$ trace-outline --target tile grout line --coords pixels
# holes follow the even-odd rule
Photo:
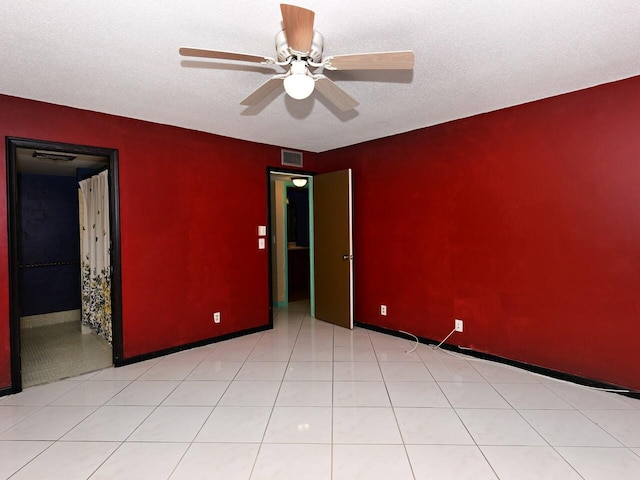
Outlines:
[[[299,326],[296,335],[296,341],[294,341],[294,345],[289,355],[289,358],[285,367],[285,371],[280,381],[280,385],[273,401],[273,405],[271,407],[271,411],[267,419],[261,439],[258,445],[258,449],[249,474],[249,480],[253,475],[260,456],[268,428],[275,409],[276,403],[284,381],[288,367],[291,361],[291,357],[295,348],[302,326],[304,322],[304,316],[302,321]],[[247,356],[247,360],[251,354],[251,353]],[[255,345],[253,351],[255,349]],[[275,323],[275,317],[274,320]]]

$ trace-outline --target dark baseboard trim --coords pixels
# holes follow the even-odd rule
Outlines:
[[[0,389],[0,397],[6,396],[15,393],[13,389],[13,387],[8,387]]]
[[[220,336],[165,349],[144,354],[122,360],[113,366],[120,367],[163,356],[194,348],[211,344],[243,336],[254,333],[271,329],[271,326],[267,325],[256,327]],[[0,397],[17,393],[12,386],[0,389]]]
[[[627,387],[612,384],[546,368],[502,357],[465,348],[461,348],[457,346],[445,343],[440,348],[454,352],[515,367],[535,373],[562,380],[597,389],[620,390],[626,390],[612,392],[625,396],[637,399],[640,399],[640,391],[631,390]],[[363,323],[357,322],[355,324],[359,327],[402,338],[415,341],[415,338],[398,331]],[[436,345],[441,342],[422,337],[417,337],[420,343],[432,345]]]
[[[220,336],[198,341],[148,353],[124,359],[125,360],[114,366],[119,367],[171,354],[186,350],[211,344],[267,330],[271,329],[272,327],[268,325],[256,327]]]

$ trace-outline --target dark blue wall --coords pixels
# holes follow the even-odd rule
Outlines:
[[[288,223],[288,232],[289,242],[293,238],[298,246],[309,247],[309,201],[307,188],[287,187],[287,197],[289,202],[288,215],[287,219]]]
[[[20,230],[19,247],[19,294],[21,315],[30,315],[77,309],[81,308],[81,298],[79,254],[78,185],[76,177],[70,177],[24,174],[18,174],[18,192],[19,198],[18,209]],[[62,262],[66,265],[50,265]]]

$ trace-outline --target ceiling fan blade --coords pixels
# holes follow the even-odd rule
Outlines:
[[[397,52],[387,52],[358,54],[338,55],[330,57],[325,60],[325,68],[332,70],[379,70],[386,69],[409,70],[414,68],[414,53],[411,51],[399,51]]]
[[[315,78],[316,79],[315,88],[340,110],[344,112],[352,109],[359,105],[359,102],[354,99],[330,79],[323,75],[316,75]]]
[[[267,97],[267,96],[281,85],[282,85],[283,79],[285,75],[276,75],[263,84],[257,89],[242,101],[240,104],[246,106],[253,106],[258,104]]]
[[[306,53],[310,51],[313,37],[313,28],[315,15],[313,11],[292,5],[285,4],[281,4],[281,9],[285,33],[288,45],[291,49],[301,53]]]
[[[272,63],[276,62],[272,58],[261,56],[230,52],[185,47],[178,49],[181,56],[188,56],[208,58],[227,60],[231,60],[248,62],[259,63]]]

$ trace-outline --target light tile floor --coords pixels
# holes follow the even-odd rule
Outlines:
[[[421,344],[413,353],[406,353],[413,345],[406,340],[362,329],[346,330],[310,318],[305,304],[295,304],[277,314],[274,329],[116,369],[105,370],[28,389],[19,394],[0,398],[0,478],[25,479],[213,479],[366,479],[513,480],[640,479],[640,401],[557,381],[499,364],[458,356]]]

